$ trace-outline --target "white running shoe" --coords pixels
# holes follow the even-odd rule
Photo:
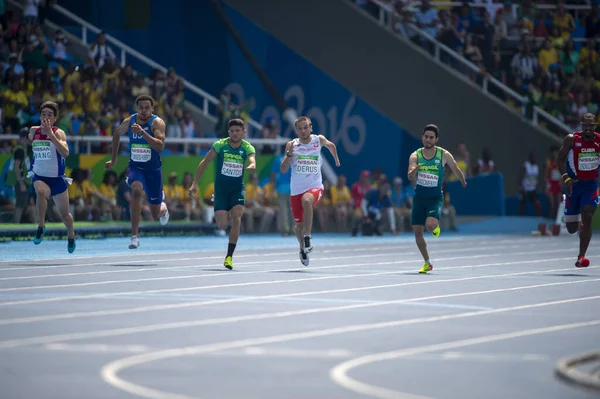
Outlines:
[[[140,244],[138,236],[134,235],[134,237],[133,235],[130,241],[129,248],[130,249],[136,249],[138,248]]]
[[[161,225],[165,225],[168,223],[170,215],[166,205],[163,201],[161,204],[161,210],[162,216],[160,216],[159,220]]]
[[[308,266],[309,264],[309,258],[308,253],[301,249],[299,252],[299,257],[301,262],[304,266]]]
[[[304,246],[304,251],[307,253],[309,253],[313,251],[312,241],[311,236],[304,236],[303,240]]]

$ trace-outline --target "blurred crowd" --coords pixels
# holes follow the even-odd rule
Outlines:
[[[537,105],[572,129],[578,125],[582,114],[589,112],[596,114],[600,119],[600,58],[598,38],[600,34],[600,9],[598,0],[547,1],[515,0],[476,0],[467,2],[383,0],[379,2],[395,11],[394,20],[390,21],[394,29],[405,34],[413,41],[433,53],[433,46],[414,31],[408,23],[413,24],[476,66],[475,71],[467,67],[442,51],[440,60],[481,83],[484,76],[492,76],[526,99],[526,105],[522,104],[494,85],[489,85],[488,90],[529,118],[533,117],[533,107]],[[357,4],[378,17],[378,6],[371,0],[354,0]],[[563,130],[546,123],[546,127],[560,134],[564,134]]]

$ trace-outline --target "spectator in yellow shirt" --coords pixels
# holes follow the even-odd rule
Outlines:
[[[185,214],[185,221],[196,220],[201,219],[203,210],[203,207],[199,192],[197,190],[195,196],[191,199],[188,194],[183,201],[184,210]],[[182,185],[184,193],[188,193],[193,180],[192,174],[189,172],[185,172],[183,178]]]
[[[169,175],[168,180],[168,184],[164,186],[165,202],[169,210],[171,215],[176,218],[180,214],[185,213],[184,204],[186,197],[185,192],[182,185],[177,185],[177,173],[173,171]]]
[[[331,189],[331,185],[328,180],[323,180],[324,191],[321,199],[315,208],[317,218],[320,228],[322,232],[326,232],[328,228],[329,221],[333,213],[332,196]]]
[[[105,172],[102,183],[100,184],[97,197],[98,197],[98,206],[102,215],[99,220],[106,221],[120,220],[120,208],[117,204],[115,187],[117,183],[117,176],[115,172],[110,170]]]
[[[352,199],[349,187],[347,185],[347,180],[345,175],[339,175],[338,178],[337,184],[331,187],[331,197],[336,223],[337,232],[344,232],[348,230],[348,219],[351,207],[352,207]]]
[[[3,112],[5,120],[5,124],[11,126],[14,132],[18,131],[20,124],[18,114],[20,110],[28,108],[29,102],[25,93],[21,87],[20,79],[14,78],[11,84],[11,88],[5,92],[3,96],[4,98]]]
[[[558,53],[556,49],[552,45],[551,40],[545,40],[542,48],[539,52],[538,58],[538,62],[541,67],[547,74],[550,70],[551,65],[558,63]]]
[[[260,219],[260,232],[267,232],[275,216],[275,212],[272,208],[264,206],[265,190],[258,185],[258,175],[254,173],[250,178],[250,182],[245,186],[246,192],[246,210],[244,213],[244,218],[246,226],[246,230],[250,233],[254,233],[254,218]]]
[[[560,1],[557,6],[557,10],[553,16],[553,25],[558,27],[560,31],[562,37],[566,40],[570,39],[571,34],[575,29],[575,23],[572,15],[566,11],[564,2]]]

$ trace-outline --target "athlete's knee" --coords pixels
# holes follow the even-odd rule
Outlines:
[[[306,207],[311,207],[313,203],[313,199],[312,195],[305,195],[307,196],[303,196],[301,202],[304,209],[308,208]]]
[[[415,238],[418,239],[422,239],[424,236],[423,226],[413,226],[413,230]]]
[[[35,187],[36,195],[38,198],[47,200],[48,199],[49,199],[51,193],[49,187],[41,186],[41,185]]]
[[[136,199],[136,200],[141,198],[142,196],[142,188],[140,187],[135,186],[133,187],[132,188],[132,197]]]
[[[438,222],[436,219],[428,219],[426,222],[426,229],[431,232],[437,228],[439,223]]]

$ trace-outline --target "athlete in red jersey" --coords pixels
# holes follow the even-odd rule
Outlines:
[[[559,150],[558,146],[552,146],[550,149],[550,155],[546,162],[545,177],[546,189],[546,193],[549,203],[549,213],[548,217],[551,219],[555,219],[559,205],[562,199],[562,187],[561,182],[562,180],[560,171],[557,164],[558,150]]]
[[[580,230],[580,246],[578,258],[575,267],[588,267],[590,263],[585,256],[592,234],[592,219],[598,204],[598,174],[600,147],[600,135],[594,131],[597,125],[594,114],[587,113],[582,116],[582,131],[566,136],[558,155],[558,167],[562,176],[564,185],[568,193],[565,197],[565,220],[568,233],[573,234]]]

